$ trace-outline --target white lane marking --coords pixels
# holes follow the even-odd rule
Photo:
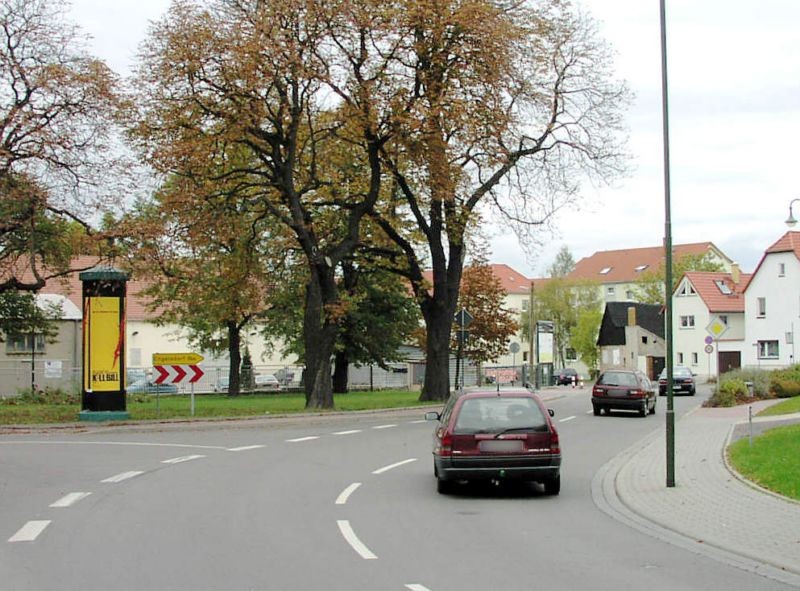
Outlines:
[[[160,463],[171,464],[176,464],[191,461],[203,458],[207,456],[201,455],[189,455],[187,456],[183,456],[164,460]]]
[[[128,471],[116,475],[103,480],[100,482],[107,483],[118,483],[128,479],[133,478],[144,473],[143,471]]]
[[[411,459],[404,460],[378,469],[372,472],[372,474],[377,475],[382,474],[388,471],[401,466],[407,464],[417,461],[417,458],[409,458]]]
[[[345,539],[351,546],[363,559],[368,560],[377,559],[377,556],[370,551],[358,538],[347,520],[338,520],[337,523],[341,533]]]
[[[589,414],[593,414],[594,411],[592,410],[590,410],[586,412],[587,416]]]
[[[57,501],[50,505],[51,508],[65,508],[70,506],[87,497],[92,493],[88,492],[74,492],[66,495]]]
[[[244,446],[232,448],[227,448],[227,451],[237,452],[242,451],[246,451],[256,449],[264,448],[266,446],[264,445],[252,445],[248,446]]]
[[[406,584],[405,587],[411,591],[430,591],[428,588],[422,585],[418,584]]]
[[[44,530],[51,522],[50,520],[44,520],[40,521],[29,521],[7,541],[11,542],[19,542],[34,541]]]
[[[374,426],[373,429],[376,430],[386,429],[396,427],[398,426],[395,424],[388,424],[384,425]]]
[[[361,483],[356,482],[350,485],[340,493],[335,502],[335,504],[340,505],[346,504],[351,494],[361,486]]]
[[[562,419],[559,420],[559,423],[562,423],[576,419],[577,417],[573,415],[573,416],[566,417]]]
[[[356,430],[349,430],[337,432],[334,432],[333,435],[347,435],[360,433],[362,431],[361,430]]]
[[[293,439],[289,439],[285,441],[289,443],[302,442],[309,441],[319,439],[319,436],[309,436],[308,437],[304,437]]]
[[[423,420],[418,420],[410,421],[409,424],[418,424],[430,422],[426,419],[421,419]]]
[[[123,446],[160,447],[167,447],[226,450],[227,448],[223,446],[211,446],[184,444],[166,443],[125,442],[113,441],[0,441],[0,445],[14,444],[59,445],[100,445]]]

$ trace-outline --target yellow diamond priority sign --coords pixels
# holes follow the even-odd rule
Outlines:
[[[710,322],[706,328],[707,331],[713,338],[718,340],[729,328],[727,324],[721,321],[718,317],[714,317],[714,319]]]

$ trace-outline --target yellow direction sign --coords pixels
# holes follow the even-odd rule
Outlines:
[[[204,357],[196,353],[189,352],[185,353],[155,353],[152,357],[152,365],[155,366],[178,365],[194,365],[203,361]]]
[[[716,339],[719,339],[729,328],[727,324],[721,321],[718,317],[714,317],[714,318],[708,325],[706,329],[709,334]]]

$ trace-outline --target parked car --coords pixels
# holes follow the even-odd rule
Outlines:
[[[611,409],[638,410],[640,415],[644,417],[648,414],[655,414],[657,397],[654,384],[647,377],[644,373],[638,370],[622,369],[611,369],[601,372],[593,387],[592,394],[592,403],[594,415],[599,415],[605,410],[607,415]]]
[[[573,368],[562,368],[556,376],[556,385],[568,385],[577,384],[578,380],[578,372]]]
[[[174,394],[178,392],[178,387],[174,384],[156,384],[147,380],[146,378],[140,378],[126,385],[126,392],[130,394],[136,393],[159,394]]]
[[[254,380],[255,388],[256,390],[279,391],[283,388],[275,376],[271,374],[267,374],[265,375],[256,375]]]
[[[673,367],[673,394],[684,392],[690,395],[696,395],[696,389],[695,376],[688,367],[678,365]],[[664,368],[658,378],[659,390],[659,395],[666,395],[667,391],[667,377],[666,368]]]
[[[427,412],[425,419],[439,421],[433,436],[434,473],[439,494],[450,492],[454,483],[459,481],[497,480],[526,480],[542,483],[547,494],[556,495],[560,492],[560,468],[562,459],[558,433],[551,418],[553,412],[545,408],[540,398],[530,390],[519,388],[500,390],[487,388],[476,390],[458,391],[451,396],[441,412]]]
[[[219,377],[212,387],[213,391],[218,393],[221,392],[228,392],[229,386],[229,377]]]

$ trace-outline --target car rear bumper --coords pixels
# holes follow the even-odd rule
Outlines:
[[[434,461],[438,477],[443,480],[530,480],[542,482],[558,477],[560,472],[561,455],[538,456],[534,458],[527,457],[505,456],[470,458],[461,457],[456,459],[434,455]]]
[[[646,401],[649,405],[649,398],[627,398],[605,397],[592,397],[592,404],[598,406],[605,408],[620,409],[637,410],[642,408],[642,404]]]
[[[673,384],[673,394],[685,393],[690,394],[695,391],[695,386],[691,385],[682,385]],[[665,395],[667,390],[666,385],[659,385],[659,395]]]

